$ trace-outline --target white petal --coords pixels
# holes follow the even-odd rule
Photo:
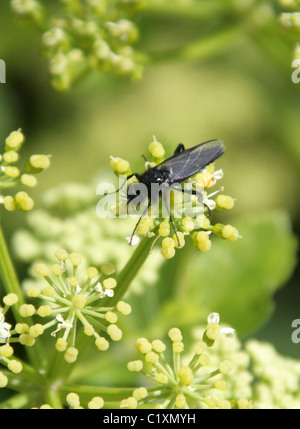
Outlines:
[[[132,238],[132,239],[131,241],[131,236],[127,236],[126,239],[130,245],[131,244],[133,246],[137,244],[140,240],[140,238],[136,235],[135,234]]]
[[[220,320],[220,318],[219,313],[210,313],[207,319],[207,321],[208,323],[219,324]]]
[[[113,297],[114,295],[114,291],[111,289],[106,289],[105,291],[105,295],[109,297]]]
[[[214,210],[216,206],[216,202],[214,200],[206,199],[205,198],[204,203],[205,205],[209,207],[210,210]]]
[[[224,174],[222,169],[220,169],[218,170],[213,173],[213,177],[217,180],[219,180],[223,178]]]
[[[233,328],[226,327],[228,328],[222,328],[220,331],[221,335],[225,338],[233,338],[235,331]]]
[[[101,293],[103,290],[102,286],[100,282],[98,282],[94,289],[96,290],[96,291]]]
[[[56,317],[56,319],[57,321],[62,323],[63,321],[64,323],[64,320],[61,314],[58,314]]]

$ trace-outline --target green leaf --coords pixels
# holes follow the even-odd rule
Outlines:
[[[243,237],[237,241],[232,243],[214,237],[212,249],[206,253],[199,253],[193,250],[180,266],[177,272],[176,295],[171,299],[165,301],[158,324],[166,324],[183,328],[190,326],[194,327],[205,322],[207,315],[211,312],[220,312],[221,322],[229,324],[236,329],[239,335],[248,333],[261,325],[269,317],[274,306],[272,297],[275,291],[286,283],[293,271],[296,260],[297,241],[292,232],[288,214],[282,211],[275,211],[233,223]]]

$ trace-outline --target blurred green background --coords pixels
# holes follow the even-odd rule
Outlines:
[[[238,199],[232,212],[220,214],[223,223],[230,223],[237,226],[246,244],[222,243],[206,255],[195,252],[189,259],[180,256],[163,267],[161,285],[163,290],[164,279],[171,278],[177,263],[181,268],[181,286],[188,282],[197,289],[197,269],[204,280],[213,283],[218,309],[222,309],[222,302],[226,302],[222,320],[231,323],[238,320],[238,314],[244,312],[242,302],[249,301],[249,290],[257,290],[265,280],[265,271],[271,284],[269,294],[274,294],[274,307],[267,302],[268,310],[264,316],[255,318],[269,298],[268,293],[263,291],[256,304],[246,310],[253,315],[256,332],[246,324],[241,330],[243,334],[272,342],[282,354],[299,357],[300,345],[291,342],[291,322],[300,316],[299,268],[296,263],[294,235],[299,236],[300,228],[299,189],[300,141],[300,86],[291,82],[294,41],[285,36],[276,18],[265,28],[242,28],[235,44],[226,51],[200,61],[159,61],[146,67],[141,81],[132,82],[124,78],[91,72],[72,89],[64,93],[58,93],[50,87],[46,60],[39,55],[40,34],[32,27],[20,24],[11,13],[7,2],[0,2],[0,57],[6,61],[8,83],[0,85],[0,134],[2,143],[12,130],[22,128],[27,140],[22,151],[25,156],[34,153],[52,154],[52,166],[40,178],[38,187],[32,192],[37,209],[40,205],[45,191],[64,182],[90,183],[93,177],[103,171],[114,177],[108,169],[109,155],[120,156],[129,160],[133,169],[139,171],[143,169],[141,154],[145,153],[153,135],[163,143],[170,155],[178,143],[182,142],[188,147],[209,139],[221,138],[228,149],[216,165],[225,172],[223,183],[226,193]],[[137,22],[141,32],[140,46],[158,50],[193,38],[201,30],[201,20],[183,18],[167,12],[162,14],[142,12]],[[17,229],[25,225],[26,216],[21,213],[10,213],[2,215],[8,241]],[[168,305],[168,297],[162,297],[166,303],[163,313],[154,315],[153,323],[158,325],[163,317],[172,324],[177,306]],[[176,292],[188,306],[189,296],[184,287]],[[199,287],[199,301],[205,300]]]

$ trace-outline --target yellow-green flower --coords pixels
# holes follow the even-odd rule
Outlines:
[[[49,59],[49,70],[53,87],[58,90],[66,90],[89,70],[95,69],[102,73],[113,73],[133,79],[141,78],[142,68],[136,59],[134,45],[139,37],[139,32],[134,20],[134,13],[144,4],[143,0],[125,1],[116,2],[111,0],[102,1],[88,0],[84,2],[72,1],[61,1],[54,10],[48,6],[47,2],[42,5],[38,0],[11,0],[10,4],[13,11],[18,17],[22,18],[36,26],[41,33],[42,46],[41,53]]]
[[[142,355],[141,359],[129,362],[127,366],[129,371],[141,373],[151,380],[156,387],[144,388],[142,395],[135,394],[121,402],[121,408],[136,408],[151,404],[159,408],[186,408],[190,407],[205,408],[250,408],[251,404],[247,398],[230,398],[231,393],[227,388],[235,363],[228,359],[220,359],[216,362],[213,350],[215,345],[221,337],[229,342],[234,334],[234,329],[221,327],[219,323],[220,319],[218,313],[211,313],[208,318],[206,329],[202,333],[202,338],[194,344],[191,354],[184,358],[185,348],[181,331],[177,328],[170,329],[168,335],[172,344],[171,355],[172,359],[168,361],[167,344],[157,338],[151,342],[145,338],[139,338],[136,343],[136,347]]]
[[[57,262],[50,267],[43,263],[35,264],[35,273],[44,278],[47,284],[41,289],[35,285],[28,286],[26,293],[31,298],[40,298],[43,302],[39,307],[32,304],[24,304],[20,306],[19,312],[21,316],[26,317],[36,315],[40,317],[41,322],[29,327],[22,337],[22,341],[27,345],[33,345],[36,337],[43,335],[46,330],[51,330],[51,335],[57,338],[55,347],[60,352],[64,352],[65,359],[69,364],[77,361],[78,351],[76,344],[76,336],[78,329],[82,326],[84,334],[95,338],[95,344],[98,349],[104,351],[109,347],[109,340],[118,341],[122,338],[122,331],[117,325],[119,314],[128,315],[131,311],[130,304],[120,300],[116,305],[109,306],[109,301],[114,295],[114,289],[117,285],[116,279],[107,274],[107,267],[100,273],[96,267],[88,267],[83,273],[80,269],[84,259],[77,253],[67,253],[63,248],[55,252]],[[42,323],[43,318],[51,321]],[[105,306],[103,303],[105,297]]]

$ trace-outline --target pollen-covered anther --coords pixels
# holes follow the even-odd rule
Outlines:
[[[163,353],[166,349],[166,344],[162,343],[164,342],[158,339],[156,339],[152,341],[151,346],[152,344],[152,349],[159,353]]]
[[[85,307],[87,298],[86,297],[86,296],[82,294],[79,294],[75,296],[74,303],[75,308],[79,309],[83,309]]]
[[[8,379],[5,374],[3,374],[0,370],[0,388],[2,388],[6,387],[8,383]]]
[[[136,347],[141,353],[145,354],[151,351],[152,347],[151,343],[145,338],[138,338],[136,342]]]
[[[22,363],[16,360],[13,359],[9,361],[8,365],[8,369],[15,374],[17,374],[21,372],[23,368]]]
[[[88,409],[99,409],[103,408],[104,404],[104,401],[102,397],[98,396],[96,396],[91,399],[88,404]]]
[[[77,360],[78,354],[78,349],[74,347],[68,347],[64,356],[65,361],[69,363],[73,363]]]
[[[234,227],[230,225],[225,225],[222,231],[222,237],[231,242],[236,241],[240,236],[238,230]]]
[[[161,254],[167,259],[174,257],[175,253],[175,240],[170,237],[165,237],[162,241],[162,243]]]
[[[140,372],[143,368],[143,361],[141,360],[136,360],[128,362],[127,367],[129,371],[136,372]]]
[[[221,328],[220,327],[218,324],[214,323],[208,323],[206,327],[206,335],[209,339],[214,341],[219,337]]]
[[[149,144],[148,149],[151,154],[153,157],[154,158],[163,158],[165,154],[165,150],[163,146],[160,142],[156,141],[153,141],[153,142]]]
[[[181,409],[182,409],[186,408],[187,404],[185,396],[183,393],[181,393],[177,395],[176,398],[175,402],[176,408]]]
[[[136,409],[138,404],[138,402],[135,397],[130,397],[121,401],[120,406],[121,409]]]
[[[147,397],[148,396],[148,392],[146,388],[144,387],[141,387],[134,389],[132,396],[138,401],[139,401]]]
[[[48,266],[42,263],[38,263],[40,264],[36,264],[34,268],[35,273],[43,277],[45,277],[49,275],[49,270]]]
[[[35,338],[43,334],[44,333],[44,329],[43,325],[42,325],[38,323],[34,325],[29,328],[29,335],[30,335]]]
[[[192,384],[194,380],[194,375],[192,369],[188,366],[181,366],[179,370],[178,375],[182,383],[188,386]]]
[[[72,392],[67,395],[66,400],[68,404],[71,408],[75,408],[79,407],[80,403],[80,399],[78,394]]]
[[[15,196],[16,208],[19,210],[28,211],[32,209],[34,205],[34,203],[32,199],[26,192],[22,191],[19,191]]]
[[[113,341],[117,341],[121,340],[122,336],[122,332],[120,328],[118,328],[118,326],[114,324],[112,324],[107,327],[107,332],[110,337]]]
[[[14,351],[14,350],[12,346],[8,344],[3,344],[5,345],[0,346],[0,358],[1,356],[8,357],[9,357],[13,355]]]
[[[195,226],[194,220],[190,217],[186,217],[182,219],[182,225],[184,229],[185,232],[189,232],[193,231],[193,230]]]
[[[47,169],[50,165],[50,157],[46,155],[37,154],[30,156],[30,163],[34,168],[39,169]]]
[[[130,305],[130,304],[127,303],[123,301],[119,301],[116,306],[117,310],[121,313],[125,315],[129,315],[131,313],[132,309]]]
[[[172,342],[173,341],[182,341],[183,338],[180,329],[176,328],[171,328],[168,333],[168,335]]]
[[[109,347],[109,342],[103,337],[100,336],[96,338],[95,343],[96,347],[101,351],[106,351]]]
[[[7,148],[17,150],[19,150],[25,139],[24,135],[21,130],[21,129],[9,133],[11,134],[6,138],[5,143]]]
[[[120,175],[121,174],[125,174],[130,170],[130,166],[129,162],[119,157],[115,157],[111,156],[110,166],[113,171]]]
[[[57,351],[62,352],[66,350],[67,346],[67,341],[63,338],[58,338],[56,342],[55,347]]]
[[[169,236],[170,232],[170,223],[168,221],[164,220],[165,221],[160,222],[159,226],[158,233],[160,236],[165,237]]]
[[[17,303],[18,301],[18,297],[17,295],[13,293],[11,293],[7,294],[7,295],[3,297],[3,301],[5,305],[10,306],[11,306]]]
[[[138,225],[136,229],[137,234],[143,236],[147,235],[149,233],[150,229],[153,225],[153,220],[150,218],[142,218]]]
[[[19,309],[19,314],[23,317],[31,317],[35,312],[36,311],[34,306],[31,304],[22,304]]]
[[[153,351],[149,351],[149,352],[145,354],[145,359],[146,361],[151,363],[154,364],[158,362],[159,360],[159,355]]]
[[[234,206],[235,201],[231,196],[223,195],[218,195],[216,199],[216,208],[219,210],[229,210],[233,208]]]

